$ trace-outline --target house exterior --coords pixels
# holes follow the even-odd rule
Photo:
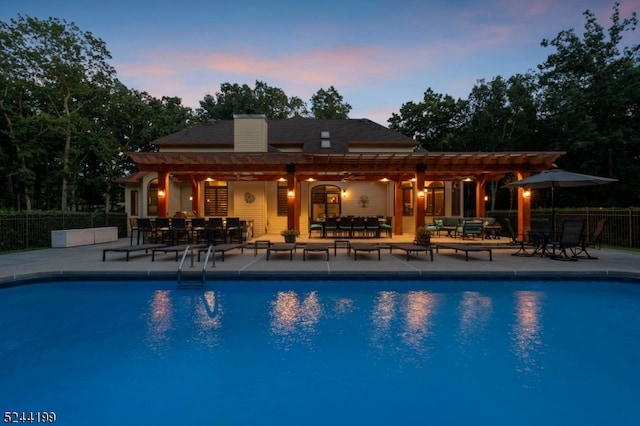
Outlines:
[[[155,216],[164,217],[180,214],[210,217],[238,217],[251,223],[253,237],[277,233],[286,228],[306,232],[311,222],[330,216],[378,216],[391,218],[394,234],[413,233],[416,228],[430,222],[433,217],[461,216],[464,211],[462,188],[466,181],[475,183],[476,217],[484,216],[485,183],[499,179],[511,171],[521,178],[549,168],[563,152],[419,152],[413,139],[366,119],[337,119],[321,120],[297,117],[281,120],[269,120],[262,114],[235,115],[233,120],[220,120],[196,125],[153,141],[159,152],[129,153],[139,172],[124,179],[127,213],[135,217]],[[519,189],[519,230],[528,226],[529,202]]]

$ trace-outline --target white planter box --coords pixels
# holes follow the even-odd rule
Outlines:
[[[99,228],[94,228],[94,243],[96,244],[108,242],[114,242],[118,240],[118,227],[101,227]]]
[[[57,230],[51,231],[51,235],[52,247],[56,248],[63,247],[71,247],[96,244],[101,243],[117,241],[118,239],[118,232],[117,227],[103,227],[99,228],[76,229],[62,230]]]

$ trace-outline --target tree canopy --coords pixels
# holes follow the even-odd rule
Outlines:
[[[622,20],[617,2],[613,7],[610,26],[607,31],[597,21],[594,14],[588,10],[584,12],[586,21],[582,38],[572,29],[561,31],[555,38],[542,40],[541,46],[555,49],[539,67],[536,72],[504,78],[498,75],[489,81],[479,80],[466,100],[456,100],[428,89],[421,103],[407,102],[389,119],[390,127],[416,139],[423,149],[431,151],[487,151],[550,150],[566,151],[559,165],[575,171],[620,179],[615,194],[604,188],[577,190],[562,195],[570,205],[637,205],[640,197],[636,189],[640,183],[640,116],[640,75],[638,45],[623,46],[623,33],[636,30],[637,18],[635,13]]]
[[[56,18],[44,20],[21,16],[8,22],[0,22],[0,109],[2,116],[0,127],[2,165],[1,170],[6,190],[0,193],[0,207],[19,209],[66,209],[79,206],[110,205],[110,197],[119,193],[112,185],[112,179],[126,172],[122,153],[129,149],[139,149],[161,135],[184,127],[191,118],[190,109],[181,107],[179,99],[164,99],[157,108],[148,96],[131,91],[118,82],[115,69],[108,63],[111,57],[104,42],[73,24]],[[137,140],[136,131],[147,133]],[[172,117],[167,116],[168,111],[178,111]],[[154,135],[152,129],[159,129]]]

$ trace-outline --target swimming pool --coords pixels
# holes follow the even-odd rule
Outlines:
[[[476,424],[489,425],[640,425],[637,400],[640,393],[640,285],[593,281],[520,281],[341,281],[288,280],[209,283],[204,290],[177,290],[175,282],[68,282],[27,285],[0,290],[0,408],[4,412],[55,412],[57,425],[176,425],[238,425],[243,424],[316,425]]]

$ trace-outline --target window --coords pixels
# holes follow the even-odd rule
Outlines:
[[[403,210],[402,215],[405,216],[413,216],[414,198],[414,190],[412,182],[403,182],[401,187],[402,195]]]
[[[277,191],[277,216],[287,216],[288,193],[287,182],[278,182]]]
[[[443,182],[431,182],[425,189],[425,215],[430,216],[444,216],[445,207],[444,184]]]
[[[133,216],[138,216],[139,214],[139,200],[138,196],[139,192],[136,190],[132,190],[130,194],[130,215]]]
[[[204,203],[204,214],[207,216],[228,216],[228,187],[226,182],[219,182],[215,181],[211,182],[207,181],[204,188],[204,194],[205,198]]]
[[[158,212],[158,179],[154,179],[149,182],[147,189],[147,214],[150,216],[156,216]]]
[[[461,182],[454,182],[452,187],[452,191],[451,200],[452,200],[451,207],[451,214],[455,216],[461,215],[461,205],[460,201],[461,195],[460,190]]]
[[[338,186],[330,185],[319,185],[312,188],[311,193],[311,216],[312,220],[322,219],[328,217],[339,217],[341,214],[341,190]]]

